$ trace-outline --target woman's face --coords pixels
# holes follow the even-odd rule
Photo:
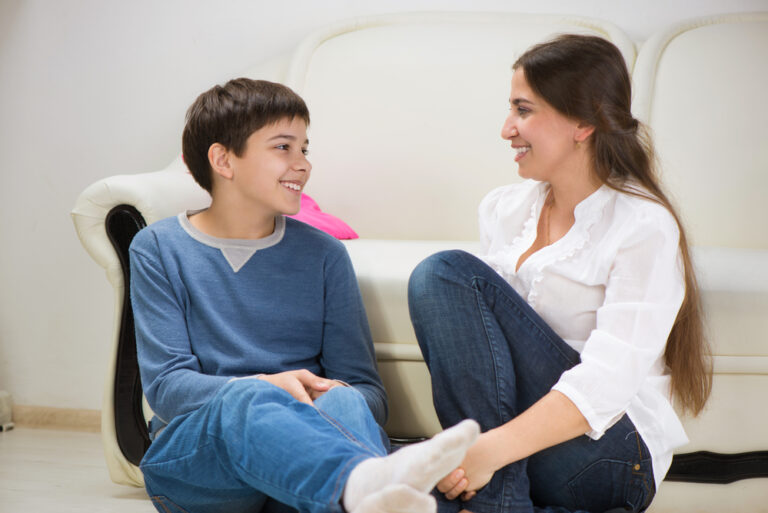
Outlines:
[[[523,178],[550,182],[560,173],[567,172],[576,161],[577,155],[576,141],[579,136],[579,122],[566,117],[557,111],[539,96],[535,94],[527,82],[522,67],[514,71],[511,85],[510,102],[510,112],[503,125],[501,135],[503,139],[510,141],[512,149],[516,152],[515,160],[519,166],[519,175]]]

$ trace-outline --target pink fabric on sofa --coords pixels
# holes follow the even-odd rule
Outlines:
[[[327,233],[339,239],[354,239],[359,238],[356,232],[340,219],[330,214],[323,212],[314,200],[309,196],[302,193],[301,198],[301,207],[298,214],[291,216],[287,216],[306,223]]]

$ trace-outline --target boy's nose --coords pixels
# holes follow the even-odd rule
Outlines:
[[[297,160],[294,164],[294,169],[298,171],[302,171],[307,172],[311,171],[312,167],[311,163],[309,161],[306,157],[307,156],[303,156]]]

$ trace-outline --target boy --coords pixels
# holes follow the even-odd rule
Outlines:
[[[382,426],[386,416],[386,396],[376,370],[372,343],[354,272],[343,245],[330,236],[283,215],[296,213],[312,167],[307,159],[309,113],[302,99],[286,87],[269,82],[237,79],[203,93],[189,109],[182,142],[185,161],[196,181],[212,195],[211,207],[155,223],[138,234],[131,246],[131,286],[139,361],[146,398],[156,414],[151,423],[152,444],[141,463],[147,489],[158,511],[227,512],[289,511],[370,513],[435,511],[435,503],[429,492],[436,482],[458,466],[479,430],[471,420],[430,440],[387,456]]]

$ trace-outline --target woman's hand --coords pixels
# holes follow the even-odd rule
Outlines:
[[[494,457],[498,452],[493,430],[480,435],[477,441],[467,452],[464,460],[459,468],[455,470],[438,483],[437,487],[450,501],[461,495],[462,500],[468,500],[475,495],[477,490],[488,484],[496,470],[501,467],[495,464],[496,458]]]
[[[478,490],[489,482],[496,470],[534,454],[539,451],[584,434],[590,430],[589,424],[573,402],[559,391],[552,390],[524,412],[505,424],[481,434],[477,441],[468,451],[460,467],[438,483],[438,490],[444,493],[451,500],[461,495],[461,499],[466,501],[472,498]]]

